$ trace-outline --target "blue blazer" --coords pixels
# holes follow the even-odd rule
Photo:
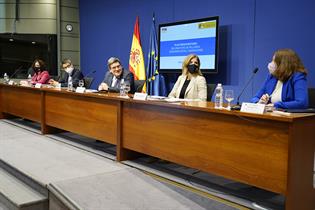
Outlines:
[[[281,102],[277,102],[273,105],[277,108],[292,109],[301,109],[308,108],[308,93],[306,75],[303,73],[299,72],[295,72],[288,80],[283,83],[282,92],[282,97],[281,95],[282,100]],[[256,103],[258,102],[262,95],[267,93],[267,94],[271,95],[275,88],[278,80],[273,76],[269,74],[263,86],[258,92],[251,100],[251,102]]]

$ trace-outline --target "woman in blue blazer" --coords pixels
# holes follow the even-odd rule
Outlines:
[[[290,109],[301,109],[308,108],[308,95],[306,75],[307,75],[307,71],[304,67],[299,57],[293,50],[289,49],[283,49],[275,51],[272,61],[268,65],[269,73],[267,78],[263,86],[254,97],[250,102],[257,103],[267,104],[277,108]]]

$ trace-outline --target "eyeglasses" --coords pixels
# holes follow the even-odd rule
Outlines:
[[[121,68],[121,65],[115,65],[117,66],[112,66],[110,67],[112,71],[113,70],[117,70]]]
[[[70,67],[72,65],[70,64],[66,64],[61,66],[63,67],[61,68],[65,69]]]

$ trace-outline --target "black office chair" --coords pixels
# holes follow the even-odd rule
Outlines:
[[[92,77],[84,77],[83,80],[84,80],[85,88],[88,89],[90,88],[94,80],[94,78]]]
[[[308,88],[309,103],[309,108],[315,108],[315,88]]]
[[[16,74],[16,79],[27,79],[28,75],[25,73],[20,73]]]
[[[207,101],[211,101],[213,93],[216,87],[216,84],[207,84]]]
[[[142,92],[143,87],[145,83],[145,80],[135,80],[134,82],[135,92]]]

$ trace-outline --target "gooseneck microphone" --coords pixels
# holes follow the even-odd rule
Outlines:
[[[83,77],[87,77],[95,73],[96,71],[97,70],[93,70],[91,71],[87,74]]]
[[[141,92],[142,89],[145,83],[149,83],[148,84],[153,81],[154,81],[153,78],[158,75],[160,74],[156,72],[157,73],[155,73],[150,77],[144,80],[143,83],[142,85],[142,83],[137,86],[135,91],[137,92]]]
[[[9,77],[12,78],[21,70],[22,70],[22,67],[24,66],[20,66],[20,67],[16,69],[12,75]]]
[[[241,97],[244,91],[252,80],[256,73],[257,73],[259,69],[257,66],[253,71],[253,73],[249,80],[248,80],[246,84],[239,95],[238,94],[237,100],[237,104],[231,107],[231,110],[240,110],[241,107],[240,104],[239,100],[240,102],[240,97]]]

